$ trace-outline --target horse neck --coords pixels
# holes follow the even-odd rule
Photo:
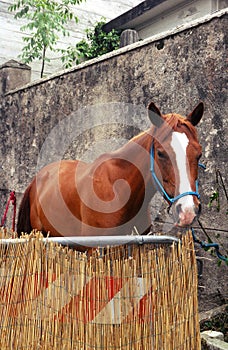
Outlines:
[[[152,145],[153,139],[150,132],[148,131],[137,136],[132,139],[125,145],[117,151],[117,156],[120,160],[128,160],[126,168],[120,164],[120,168],[126,177],[126,173],[128,173],[128,179],[132,179],[132,181],[135,181],[135,175],[139,170],[145,179],[146,183],[151,182],[150,165],[150,150]]]

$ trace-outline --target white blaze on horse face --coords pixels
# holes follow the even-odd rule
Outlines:
[[[189,140],[185,133],[173,132],[172,135],[171,145],[176,156],[177,169],[178,169],[180,183],[179,184],[178,194],[181,194],[187,192],[192,191],[189,179],[187,168],[187,147],[189,143]],[[181,204],[181,207],[182,211],[188,210],[186,211],[194,212],[194,205],[193,196],[191,195],[186,195],[178,200],[176,204],[176,205]]]

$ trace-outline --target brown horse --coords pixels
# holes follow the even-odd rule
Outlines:
[[[163,193],[164,197],[170,205],[173,204],[173,211],[176,225],[183,227],[191,225],[194,219],[200,213],[200,206],[197,182],[198,170],[198,162],[201,155],[201,147],[198,141],[197,134],[195,127],[203,115],[203,102],[199,103],[193,111],[185,118],[177,114],[162,114],[152,101],[148,107],[149,118],[152,124],[149,130],[141,133],[115,152],[104,154],[89,164],[76,160],[62,160],[48,165],[39,171],[25,191],[19,210],[17,229],[18,233],[29,232],[34,228],[54,236],[85,236],[108,235],[121,235],[130,234],[135,226],[140,234],[144,233],[149,229],[151,222],[148,209],[150,200],[158,189]]]

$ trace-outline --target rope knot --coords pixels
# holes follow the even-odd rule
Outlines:
[[[16,200],[15,191],[11,191],[10,194],[10,200],[12,203],[12,205],[16,205]]]

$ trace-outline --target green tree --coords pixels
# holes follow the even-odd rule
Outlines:
[[[94,58],[117,49],[119,48],[120,40],[120,32],[114,29],[107,33],[103,30],[103,25],[106,23],[104,17],[100,21],[96,22],[93,28],[86,29],[86,39],[84,39],[79,42],[74,46],[70,46],[65,50],[60,50],[62,54],[62,59],[65,68],[71,67],[74,63],[78,64],[82,61]]]
[[[37,59],[42,60],[41,71],[41,77],[43,77],[45,62],[49,60],[46,56],[47,49],[52,51],[56,51],[56,44],[61,33],[64,36],[69,35],[66,25],[68,21],[73,20],[77,23],[78,19],[72,11],[70,7],[72,5],[79,4],[84,0],[64,0],[60,1],[46,0],[16,0],[13,4],[9,6],[9,11],[15,12],[15,18],[25,19],[29,22],[20,28],[22,31],[27,33],[23,38],[25,45],[22,50],[21,60],[25,63],[29,63]]]

